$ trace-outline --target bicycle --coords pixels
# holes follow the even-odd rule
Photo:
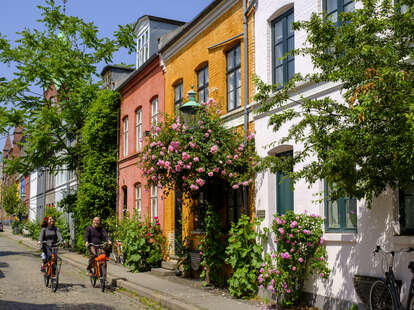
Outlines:
[[[387,268],[384,278],[376,281],[372,284],[369,297],[371,310],[414,310],[414,261],[410,261],[408,267],[413,275],[410,284],[406,308],[403,306],[400,299],[400,291],[395,278],[393,270],[394,258],[396,253],[406,253],[413,252],[414,248],[402,249],[398,251],[386,251],[377,246],[373,253],[374,255],[381,252],[386,260],[387,262]],[[391,261],[389,261],[387,255],[391,254]]]
[[[92,246],[96,247],[96,251],[97,257],[95,257],[95,259],[91,269],[90,276],[90,281],[92,285],[92,287],[95,287],[97,279],[100,278],[101,290],[103,293],[105,289],[106,277],[107,260],[109,260],[106,255],[102,244],[95,244],[89,243],[88,246]]]
[[[115,262],[115,263],[119,263],[124,264],[124,257],[122,247],[122,243],[120,240],[116,240],[112,248],[112,252]]]
[[[56,291],[58,287],[60,270],[61,270],[62,260],[58,255],[58,244],[53,245],[49,247],[45,241],[41,242],[51,249],[51,254],[48,259],[46,263],[45,270],[43,274],[44,283],[46,287],[48,287],[50,281],[50,287],[53,292],[57,292]]]

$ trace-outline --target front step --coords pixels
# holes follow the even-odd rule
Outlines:
[[[179,263],[175,260],[171,260],[169,261],[162,261],[161,267],[165,269],[175,271],[177,267],[177,263]]]
[[[175,275],[175,270],[170,270],[162,268],[151,268],[151,273],[157,276],[171,276]]]

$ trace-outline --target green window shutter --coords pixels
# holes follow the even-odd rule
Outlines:
[[[294,198],[293,191],[291,187],[291,181],[289,177],[285,177],[285,174],[282,172],[278,172],[276,177],[277,185],[277,214],[285,214],[288,210],[293,211],[294,209]]]

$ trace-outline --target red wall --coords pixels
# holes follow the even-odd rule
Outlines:
[[[158,96],[158,108],[159,114],[164,114],[164,78],[162,69],[160,63],[159,57],[157,57],[136,75],[135,75],[121,91],[120,125],[119,148],[119,156],[118,160],[119,170],[119,192],[118,207],[119,217],[122,217],[124,202],[123,188],[127,187],[127,207],[130,215],[132,216],[135,205],[135,184],[141,183],[141,218],[143,219],[150,214],[151,203],[150,202],[150,190],[145,187],[147,183],[138,164],[136,144],[136,112],[138,108],[142,108],[142,124],[143,138],[145,131],[151,130],[151,101]],[[158,215],[162,229],[164,221],[164,205],[161,199],[162,190],[158,188]],[[124,157],[124,143],[123,120],[128,115],[128,155]]]

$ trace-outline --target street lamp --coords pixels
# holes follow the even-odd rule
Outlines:
[[[193,85],[188,93],[187,93],[189,100],[178,109],[182,112],[183,119],[185,124],[189,127],[194,127],[196,119],[196,115],[198,111],[202,108],[202,105],[196,101],[196,93],[193,89]]]

